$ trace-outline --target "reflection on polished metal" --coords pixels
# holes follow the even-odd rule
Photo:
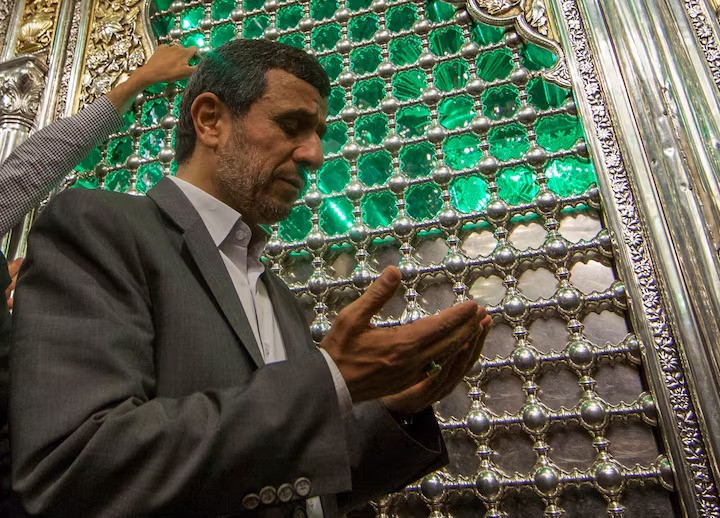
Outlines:
[[[51,43],[60,5],[60,0],[26,0],[24,6],[24,11],[18,33],[15,52],[18,54],[37,53],[48,49]]]
[[[720,12],[720,4],[715,0],[708,0],[710,5],[704,0],[683,0],[682,3],[686,14],[690,20],[696,37],[710,69],[718,90],[720,90],[720,31],[718,28],[718,16]],[[669,7],[680,7],[680,2],[675,2],[675,6]]]
[[[45,84],[45,75],[48,70],[41,60],[32,56],[23,56],[0,64],[0,126],[15,125],[22,127],[27,131],[32,127],[38,111]]]
[[[10,22],[12,12],[15,6],[15,1],[9,0],[8,1],[0,3],[0,56],[3,56],[4,49],[6,42],[6,38],[8,26]]]

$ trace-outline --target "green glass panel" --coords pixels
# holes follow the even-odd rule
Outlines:
[[[284,35],[278,38],[278,42],[292,46],[301,49],[305,49],[305,38],[303,34],[299,33],[293,33],[295,34]]]
[[[434,70],[435,86],[441,90],[447,92],[457,89],[461,89],[465,87],[469,78],[468,71],[469,67],[466,61],[462,60],[453,60],[448,62],[442,63],[436,66]]]
[[[100,162],[102,157],[100,148],[94,148],[75,168],[76,171],[90,171],[94,170],[95,166]]]
[[[277,27],[282,30],[297,27],[298,23],[303,16],[303,9],[301,5],[296,4],[281,8],[277,12]]]
[[[539,190],[539,186],[536,182],[536,175],[533,170],[525,166],[519,166],[514,168],[506,168],[499,172],[496,177],[496,183],[498,187],[498,193],[499,197],[510,205],[515,205],[532,202]]]
[[[562,106],[565,102],[570,92],[554,84],[545,81],[541,78],[535,78],[529,82],[527,86],[528,102],[537,108],[544,110],[551,108],[556,108]]]
[[[411,178],[426,177],[430,175],[436,164],[434,146],[427,142],[424,142],[419,144],[409,145],[402,148],[399,153],[400,169],[407,177]]]
[[[557,58],[553,52],[528,42],[523,45],[520,49],[521,61],[521,65],[531,71],[537,71],[546,68],[551,68],[556,63]]]
[[[422,42],[418,36],[413,35],[397,39],[393,39],[388,45],[390,61],[396,65],[403,65],[415,63],[417,59],[422,53]]]
[[[405,195],[406,207],[407,214],[416,221],[420,221],[434,218],[443,207],[443,203],[441,197],[442,191],[435,183],[427,183],[426,184],[416,185],[409,187]]]
[[[381,101],[385,96],[385,85],[383,81],[378,78],[360,81],[353,86],[353,101],[356,107],[360,109],[365,109],[377,107]]]
[[[569,149],[573,147],[577,141],[583,137],[583,133],[579,118],[565,114],[556,115],[542,118],[535,123],[535,131],[537,135],[537,143],[546,149],[553,152],[565,149]]]
[[[398,214],[398,210],[396,204],[396,198],[390,191],[382,191],[375,193],[370,193],[364,196],[361,203],[362,217],[363,221],[371,228],[389,227]]]
[[[356,11],[368,8],[371,4],[373,0],[348,0],[345,5],[351,10]]]
[[[317,186],[321,193],[330,193],[342,191],[349,182],[351,178],[350,171],[350,166],[347,161],[340,159],[336,159],[323,164],[317,173]]]
[[[176,95],[173,101],[173,114],[175,117],[179,117],[181,101],[182,101],[182,95],[180,94],[181,95]]]
[[[139,142],[140,146],[139,155],[145,158],[155,157],[157,155],[164,145],[164,140],[165,134],[163,130],[157,130],[148,133],[144,133],[140,138]]]
[[[355,133],[356,139],[360,144],[367,145],[376,145],[381,144],[383,140],[388,134],[388,119],[386,115],[382,114],[375,114],[358,118],[355,124]]]
[[[246,10],[255,10],[263,8],[264,4],[264,0],[243,0],[243,8]]]
[[[161,118],[169,112],[168,104],[165,99],[161,98],[145,102],[142,107],[141,123],[145,126],[150,126],[159,123]]]
[[[337,0],[312,0],[310,4],[310,13],[312,18],[316,20],[330,19],[338,8],[338,4]]]
[[[474,101],[470,96],[466,95],[445,99],[438,106],[439,121],[442,126],[451,130],[467,126],[475,115],[474,109]]]
[[[234,39],[236,35],[235,30],[235,26],[232,24],[226,24],[219,26],[212,29],[210,41],[213,48],[216,48]]]
[[[347,126],[341,122],[336,122],[329,125],[325,134],[322,139],[322,148],[324,154],[339,152],[348,140],[347,133]]]
[[[134,111],[130,110],[125,113],[122,117],[122,121],[123,125],[122,126],[121,131],[126,131],[129,127],[129,126],[135,122]]]
[[[430,0],[425,2],[425,14],[432,22],[439,22],[451,20],[454,17],[456,10],[450,3],[440,0]]]
[[[156,38],[159,38],[168,34],[170,30],[174,27],[174,15],[164,15],[156,18],[151,21],[152,30]]]
[[[262,14],[249,17],[243,22],[243,37],[250,39],[259,38],[262,36],[265,30],[269,25],[270,21],[268,15]]]
[[[480,146],[480,141],[478,137],[472,134],[466,134],[448,138],[445,142],[443,148],[445,155],[445,162],[452,168],[458,170],[474,167],[482,157],[482,152]]]
[[[145,89],[145,92],[149,94],[154,95],[161,93],[167,85],[169,83],[163,82],[159,82],[153,84],[149,87]]]
[[[355,49],[350,52],[350,68],[357,74],[365,74],[374,72],[382,60],[380,47],[376,45],[372,45],[356,49]]]
[[[384,151],[364,154],[358,159],[357,170],[358,168],[358,177],[366,186],[371,186],[386,183],[392,172],[392,157],[388,152]]]
[[[340,87],[336,87],[331,90],[328,100],[328,116],[334,116],[340,113],[340,111],[344,108],[346,103],[345,98],[345,91]]]
[[[113,171],[108,174],[105,180],[105,189],[118,192],[126,192],[128,189],[131,176],[129,171],[123,169],[121,170]]]
[[[342,71],[343,69],[343,60],[341,56],[337,54],[333,54],[319,58],[319,62],[324,69],[328,75],[331,81],[335,81]]]
[[[211,7],[211,17],[215,20],[225,20],[229,18],[232,11],[236,6],[235,0],[214,0]]]
[[[490,199],[490,195],[487,190],[488,184],[483,178],[477,175],[472,176],[456,178],[451,181],[449,188],[452,198],[452,203],[458,210],[464,213],[468,213],[481,210],[485,207]]]
[[[522,158],[525,153],[529,149],[530,145],[525,127],[518,123],[509,124],[509,125],[492,128],[488,133],[489,153],[499,160],[504,161]]]
[[[206,43],[205,39],[203,34],[199,32],[194,32],[184,35],[181,39],[181,46],[186,47],[195,46],[200,48],[205,47]],[[192,59],[189,64],[194,64]]]
[[[503,79],[509,76],[514,66],[511,50],[505,48],[485,52],[479,55],[477,59],[477,73],[479,77],[486,81],[494,81],[498,79]]]
[[[281,239],[286,242],[290,242],[299,241],[305,238],[308,233],[312,230],[312,221],[311,223],[312,214],[311,210],[305,206],[297,206],[292,208],[287,218],[279,223],[278,231]]]
[[[133,141],[131,137],[127,136],[111,140],[108,145],[107,156],[107,161],[109,164],[116,165],[124,163],[127,158],[133,153]]]
[[[430,109],[423,105],[405,107],[399,110],[396,116],[397,127],[397,131],[400,136],[404,138],[416,137],[422,135],[431,122],[430,115]]]
[[[351,227],[354,221],[352,204],[346,197],[336,197],[323,200],[322,204],[318,211],[319,221],[319,225],[327,235],[335,235],[344,233]]]
[[[430,49],[435,55],[439,56],[457,53],[460,49],[464,41],[461,29],[454,26],[434,30],[430,33],[429,44]]]
[[[424,73],[419,70],[407,70],[395,74],[392,80],[392,90],[395,97],[402,101],[418,98],[427,87],[427,79]]]
[[[151,3],[155,8],[156,12],[158,12],[168,10],[172,2],[172,0],[155,0]]]
[[[137,186],[137,190],[142,193],[146,193],[150,189],[164,176],[162,165],[156,162],[154,163],[146,164],[140,167],[138,171]]]
[[[314,49],[319,51],[332,50],[341,37],[341,27],[337,24],[329,24],[313,29],[311,36],[311,44]]]
[[[96,177],[92,176],[88,177],[78,178],[75,182],[70,188],[73,188],[96,189],[99,185],[99,181]]]
[[[481,99],[483,104],[483,113],[490,118],[496,120],[512,117],[520,107],[519,94],[518,90],[514,86],[506,85],[504,86],[491,88],[483,92]]]
[[[596,182],[595,172],[591,162],[573,157],[553,159],[545,169],[545,174],[547,178],[547,184],[548,188],[559,195],[564,197],[583,193],[592,183]]]
[[[472,41],[481,46],[488,46],[499,42],[503,39],[504,29],[477,22],[474,22],[471,31],[471,37]]]
[[[180,18],[181,22],[180,23],[181,28],[186,31],[194,29],[198,27],[199,23],[204,17],[205,14],[202,5],[197,7],[193,8],[182,12]]]
[[[348,32],[350,39],[357,42],[371,39],[379,27],[379,20],[377,15],[371,13],[358,17],[352,18],[348,24]]]
[[[412,4],[405,4],[405,5],[394,7],[388,10],[387,15],[387,28],[393,32],[397,32],[410,29],[418,18],[417,7]]]

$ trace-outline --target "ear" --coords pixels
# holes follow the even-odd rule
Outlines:
[[[229,132],[229,127],[231,119],[229,110],[223,102],[215,94],[208,92],[204,92],[196,97],[191,106],[191,114],[195,129],[197,142],[214,151],[223,146]]]

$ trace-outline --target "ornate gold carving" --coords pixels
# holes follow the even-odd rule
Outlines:
[[[478,8],[484,10],[491,16],[505,18],[515,18],[521,16],[532,27],[540,34],[544,36],[552,37],[546,12],[545,0],[478,0],[476,4]]]
[[[19,124],[29,129],[33,124],[45,86],[45,75],[47,71],[43,62],[35,56],[21,56],[0,65],[0,123],[12,123]]]
[[[20,54],[37,53],[45,50],[50,46],[54,32],[61,0],[30,0],[26,2],[16,43],[16,54]]]

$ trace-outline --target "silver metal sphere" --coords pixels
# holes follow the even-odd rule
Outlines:
[[[348,53],[352,48],[352,43],[349,39],[345,38],[341,38],[337,43],[335,48],[339,52],[344,53]]]
[[[277,239],[272,239],[267,242],[265,247],[265,251],[269,256],[273,257],[277,257],[282,253],[283,247],[283,242]]]
[[[279,36],[279,32],[276,26],[269,26],[264,30],[263,34],[264,38],[268,39],[269,40],[276,40]]]
[[[547,497],[554,496],[557,492],[560,481],[559,474],[557,470],[549,466],[542,466],[535,471],[533,479],[535,487],[542,495]]]
[[[479,473],[475,482],[478,493],[485,499],[492,501],[497,499],[501,492],[502,486],[499,478],[496,472],[488,470]]]
[[[498,170],[500,165],[496,158],[490,155],[482,158],[477,165],[477,169],[479,173],[487,177],[494,175]]]
[[[573,288],[562,288],[556,292],[556,296],[558,304],[562,309],[568,312],[573,312],[578,310],[582,304],[582,300],[580,292]]]
[[[517,116],[518,121],[524,124],[532,124],[537,118],[537,112],[532,106],[528,105],[522,107],[517,113],[516,118]]]
[[[388,185],[393,193],[398,194],[403,193],[407,186],[407,179],[403,175],[399,174],[395,174],[390,177],[388,181]]]
[[[430,69],[436,64],[436,59],[435,55],[429,52],[425,52],[419,56],[417,61],[420,66],[424,69]]]
[[[463,58],[468,59],[473,59],[479,54],[480,50],[479,46],[475,42],[469,41],[461,46],[460,52]]]
[[[456,10],[455,17],[455,22],[461,25],[465,24],[470,22],[471,20],[470,16],[467,10],[463,8]],[[465,6],[464,2],[460,4],[464,7]]]
[[[502,267],[507,267],[512,266],[515,262],[517,258],[514,249],[505,245],[498,247],[493,255],[494,261],[496,264]]]
[[[506,218],[508,214],[508,209],[506,203],[499,199],[492,202],[487,206],[486,210],[489,218],[494,222],[500,222]]]
[[[418,263],[411,258],[403,258],[398,264],[398,268],[402,275],[403,280],[407,281],[413,279],[417,276],[418,272]]]
[[[474,117],[471,122],[470,127],[472,131],[480,135],[484,135],[488,133],[492,126],[492,121],[487,117],[481,115]]]
[[[400,105],[398,100],[394,97],[388,95],[381,103],[381,110],[386,114],[390,114],[395,113],[399,109]]]
[[[431,25],[428,20],[423,18],[417,20],[413,25],[412,29],[416,34],[421,35],[427,34],[431,30]]]
[[[182,37],[183,33],[181,29],[176,27],[175,27],[170,30],[168,34],[172,40],[178,40]]]
[[[351,122],[355,120],[358,116],[358,112],[356,107],[352,105],[348,105],[340,112],[340,116],[344,122]]]
[[[328,278],[323,274],[313,273],[313,274],[308,281],[308,290],[314,295],[318,296],[323,294],[327,290],[328,284]]]
[[[398,152],[403,145],[403,141],[396,133],[392,132],[384,139],[383,143],[383,147],[388,151],[392,153]]]
[[[445,489],[442,478],[436,473],[425,476],[421,481],[420,488],[422,495],[427,499],[433,501],[439,500],[443,496]]]
[[[455,253],[451,253],[446,256],[444,263],[444,266],[447,271],[453,274],[459,274],[463,273],[467,269],[467,265],[464,258],[459,254]]]
[[[310,328],[311,336],[315,342],[320,342],[324,337],[331,329],[331,325],[329,321],[325,318],[320,318],[322,319],[317,319],[311,324]]]
[[[668,457],[664,455],[660,455],[656,461],[660,472],[660,481],[663,486],[667,489],[672,490],[674,489],[674,471],[671,463]]]
[[[132,154],[125,160],[125,166],[131,171],[135,171],[139,168],[142,163],[142,159],[136,154]]]
[[[588,189],[587,194],[590,199],[591,205],[596,207],[599,206],[601,201],[599,188],[595,184]]]
[[[467,417],[467,423],[468,429],[474,436],[483,437],[489,432],[491,426],[491,422],[487,414],[480,410],[472,410]]]
[[[550,190],[545,191],[540,193],[535,199],[536,205],[540,211],[546,214],[552,213],[556,209],[558,204],[558,200],[556,195]]]
[[[209,30],[212,28],[213,24],[213,20],[210,18],[205,18],[200,21],[198,25],[200,29],[205,30]]]
[[[352,273],[351,279],[354,286],[360,289],[364,289],[372,283],[374,275],[369,269],[363,266],[355,269]]]
[[[619,492],[623,485],[623,477],[621,467],[613,462],[599,462],[594,469],[594,475],[595,481],[601,491],[607,494],[614,494]]]
[[[433,143],[439,143],[443,141],[445,137],[446,133],[445,128],[437,124],[434,124],[427,130],[426,135],[428,140]]]
[[[518,318],[524,315],[527,308],[524,299],[519,296],[515,295],[510,295],[504,300],[503,305],[503,313],[510,318]]]
[[[354,201],[359,199],[363,196],[364,190],[364,186],[357,180],[352,180],[346,187],[344,192],[348,198]]]
[[[369,230],[368,227],[362,224],[354,224],[348,231],[348,235],[354,243],[361,243],[367,239],[368,234]]]
[[[304,201],[306,205],[312,209],[318,208],[322,202],[323,198],[322,193],[314,188],[306,193],[304,197]]]
[[[543,148],[535,145],[533,146],[527,151],[525,156],[529,164],[534,167],[538,167],[542,166],[546,163],[547,159],[547,154]]]
[[[165,130],[169,130],[173,128],[177,123],[177,118],[173,114],[169,113],[161,117],[160,124],[161,128]]]
[[[347,71],[340,74],[338,78],[338,83],[342,86],[347,88],[353,85],[355,81],[355,77],[353,73]]]
[[[265,0],[264,3],[263,10],[269,12],[273,12],[277,9],[278,5],[278,4],[277,0]]]
[[[520,67],[512,71],[510,75],[510,80],[514,85],[518,86],[522,86],[526,84],[530,78],[529,72],[525,67]]]
[[[514,31],[507,31],[504,35],[504,42],[508,47],[513,48],[520,46],[523,42],[522,38]]]
[[[306,241],[308,247],[312,250],[318,250],[325,245],[325,237],[323,233],[315,231],[317,232],[312,232],[307,236]]]
[[[568,358],[572,366],[578,369],[585,369],[591,366],[594,360],[594,354],[592,346],[587,340],[581,339],[571,341],[567,349]]]
[[[538,359],[536,353],[532,349],[525,347],[520,347],[514,351],[512,358],[513,364],[518,371],[528,374],[534,371],[538,364]]]
[[[625,340],[625,344],[628,349],[628,353],[632,359],[633,359],[637,362],[641,361],[642,356],[640,348],[640,343],[636,336],[632,334]]]
[[[585,158],[589,158],[589,151],[586,142],[583,140],[577,142],[573,148],[573,152],[579,156]]]
[[[314,25],[314,19],[307,17],[300,19],[298,25],[299,29],[303,31],[308,31],[312,29]],[[343,8],[336,12],[336,16],[340,16],[342,12],[347,12],[348,20],[350,16],[349,9]]]
[[[576,115],[577,113],[577,106],[575,102],[570,98],[565,102],[564,106],[565,112],[571,115]]]
[[[533,432],[540,432],[548,425],[548,417],[542,406],[531,404],[524,407],[522,414],[523,423],[527,429]]]
[[[143,127],[137,123],[133,123],[128,127],[128,131],[131,136],[135,138],[140,137],[143,133]]]
[[[473,95],[479,95],[487,88],[487,84],[483,80],[479,79],[473,79],[467,83],[466,88],[468,92]]]
[[[434,181],[439,185],[445,185],[451,180],[453,176],[451,170],[446,166],[440,166],[435,168],[432,172],[431,176],[433,181]]]
[[[171,163],[175,156],[175,152],[173,148],[168,146],[164,146],[157,155],[160,162],[164,164],[168,164]]]
[[[559,260],[565,258],[568,253],[568,246],[567,242],[563,239],[559,237],[552,237],[545,242],[544,249],[547,255],[551,258],[555,260]]]
[[[626,297],[626,289],[624,284],[622,281],[616,280],[611,286],[611,290],[615,299],[620,302],[624,301]]]
[[[385,0],[374,0],[369,8],[373,11],[377,13],[381,13],[385,11],[387,8],[387,1]]]
[[[413,228],[413,223],[409,218],[405,217],[400,217],[393,222],[393,232],[399,236],[405,236],[411,233]]]
[[[342,149],[341,153],[342,153],[343,157],[349,160],[351,160],[358,157],[361,151],[361,149],[358,145],[354,140],[349,140]]]
[[[423,102],[429,105],[433,106],[439,102],[441,95],[440,91],[436,88],[432,87],[427,89],[423,92],[422,97]]]
[[[657,409],[654,398],[651,394],[646,392],[642,394],[640,400],[642,408],[643,414],[644,419],[651,424],[657,424],[658,414]]]
[[[180,0],[176,0],[171,3],[171,4],[169,8],[170,12],[177,13],[182,12],[185,7],[185,3]]]
[[[239,21],[243,19],[245,15],[243,9],[238,7],[238,8],[233,9],[230,14],[230,18],[234,21]]]
[[[589,428],[593,430],[599,430],[606,424],[608,416],[606,408],[597,400],[591,399],[593,400],[587,400],[581,403],[580,408],[580,417],[582,422]]]
[[[392,34],[386,29],[382,29],[384,30],[380,30],[375,34],[374,38],[375,42],[382,45],[388,43],[392,38]]]
[[[380,77],[385,78],[391,77],[395,72],[394,66],[391,62],[387,61],[383,61],[378,67],[377,71]]]

